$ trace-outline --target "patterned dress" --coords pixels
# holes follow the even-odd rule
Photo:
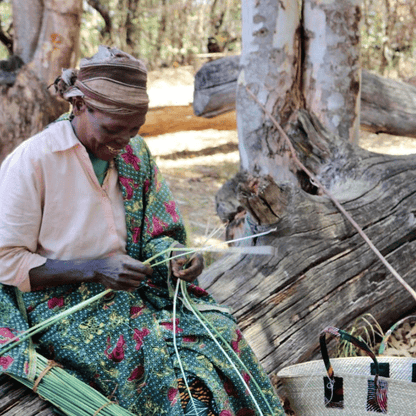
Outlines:
[[[202,415],[237,416],[259,415],[258,411],[240,378],[195,316],[178,300],[175,325],[173,321],[173,288],[176,282],[172,279],[167,265],[155,266],[153,276],[134,292],[115,291],[90,306],[68,317],[36,336],[34,341],[40,353],[62,364],[66,370],[132,412],[140,416],[161,415],[178,416],[190,412],[190,402],[173,345],[174,335],[188,383],[204,405]],[[116,159],[116,163],[123,194],[128,234],[127,251],[130,256],[143,261],[168,248],[176,241],[185,243],[186,236],[181,218],[171,194],[142,138],[136,136]],[[246,370],[239,368],[239,372],[250,388],[264,415],[284,415],[281,407],[267,376],[240,332],[233,317],[217,304],[206,291],[194,284],[187,284],[187,290],[194,302],[204,306],[204,315],[218,331],[244,363],[260,387],[269,404],[259,394]],[[30,325],[34,325],[103,291],[103,286],[99,284],[69,285],[21,294]],[[12,286],[2,286],[0,290],[0,344],[27,328],[27,324],[17,305]],[[32,377],[33,356],[27,343],[23,343],[0,358],[0,370],[21,376]]]

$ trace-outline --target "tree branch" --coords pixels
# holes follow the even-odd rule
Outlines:
[[[87,0],[88,4],[100,13],[105,23],[105,27],[102,29],[101,34],[103,35],[107,33],[107,34],[111,36],[112,28],[112,21],[107,8],[101,4],[99,0]]]
[[[1,18],[0,21],[0,42],[4,44],[7,49],[9,54],[12,55],[13,53],[13,39],[12,37],[7,35],[3,30],[1,23]]]

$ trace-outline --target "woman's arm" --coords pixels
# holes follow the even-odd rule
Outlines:
[[[44,265],[31,269],[29,272],[30,283],[32,291],[40,290],[49,287],[53,287],[68,284],[93,283],[98,283],[103,284],[106,288],[110,288],[116,290],[136,290],[141,284],[145,280],[152,274],[152,269],[147,265],[126,255],[115,255],[107,258],[90,260],[56,260],[48,259]]]

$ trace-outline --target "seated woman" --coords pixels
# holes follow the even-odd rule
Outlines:
[[[22,314],[27,313],[29,325],[34,325],[109,288],[114,292],[46,329],[36,340],[38,349],[64,366],[67,371],[111,397],[124,407],[137,415],[177,415],[192,414],[196,402],[203,415],[238,416],[259,414],[280,416],[283,412],[267,376],[244,340],[232,317],[202,289],[192,283],[204,268],[201,255],[193,256],[185,267],[186,257],[183,250],[186,237],[180,214],[170,192],[138,131],[145,121],[148,104],[146,89],[147,73],[142,62],[116,49],[101,47],[93,58],[81,60],[80,71],[66,70],[55,84],[57,91],[72,104],[72,114],[49,125],[45,130],[24,142],[2,164],[0,176],[0,281],[3,285],[0,294],[0,309],[4,312],[1,333],[4,340],[19,328],[11,308],[11,286],[18,287]],[[210,321],[245,364],[251,375],[240,367],[240,377],[198,320],[187,308],[179,304],[173,322],[173,290],[178,278],[187,282],[187,289],[194,302],[204,306],[204,316]],[[0,363],[3,370],[30,375],[34,361],[14,355]],[[164,251],[168,252],[155,259],[168,261],[153,267],[143,262]],[[180,361],[173,346],[174,336],[178,347]],[[247,390],[251,390],[257,406]],[[263,395],[254,386],[257,382]]]

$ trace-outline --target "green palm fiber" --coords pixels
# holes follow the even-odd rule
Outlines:
[[[112,402],[106,397],[93,388],[68,373],[63,369],[59,367],[52,367],[43,377],[38,385],[37,392],[40,396],[51,403],[64,413],[70,416],[92,416],[101,408],[98,414],[100,416],[134,416],[134,414]],[[48,365],[48,360],[37,352],[36,378]],[[34,382],[15,376],[11,376],[19,382],[32,389],[34,385]]]
[[[216,329],[203,315],[198,309],[190,297],[186,289],[185,282],[181,280],[181,290],[184,297],[188,303],[192,310],[199,318],[202,321],[210,327],[210,328],[221,341],[231,355],[234,359],[244,370],[250,377],[257,390],[266,404],[271,414],[271,415],[275,415],[270,405],[261,388],[256,381],[249,370],[228,343]]]

